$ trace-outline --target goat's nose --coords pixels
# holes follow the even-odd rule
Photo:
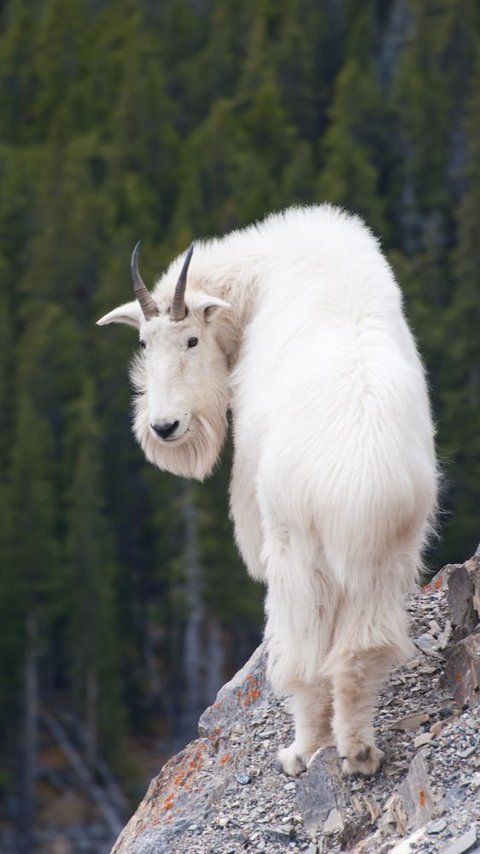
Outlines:
[[[175,420],[174,422],[158,422],[151,425],[152,428],[159,437],[166,439],[172,435],[179,426],[179,421]]]

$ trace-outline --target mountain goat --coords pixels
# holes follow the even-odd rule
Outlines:
[[[267,583],[265,631],[269,677],[276,692],[290,696],[295,726],[294,742],[279,752],[286,773],[297,775],[320,747],[335,743],[346,773],[374,774],[383,756],[373,739],[375,697],[389,668],[409,654],[410,646],[403,596],[415,581],[422,550],[431,527],[436,503],[436,471],[432,424],[423,368],[403,313],[401,293],[375,238],[361,220],[331,205],[287,209],[247,228],[199,244],[182,259],[177,259],[149,293],[138,271],[138,245],[131,259],[136,300],[107,313],[98,324],[125,323],[139,329],[141,350],[132,363],[132,381],[136,390],[134,431],[147,458],[160,468],[183,476],[203,479],[212,470],[224,442],[229,408],[233,417],[234,457],[230,496],[237,543],[251,576]]]

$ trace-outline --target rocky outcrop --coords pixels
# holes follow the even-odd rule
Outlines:
[[[276,750],[291,738],[291,722],[282,702],[274,697],[266,681],[264,651],[261,646],[234,679],[221,689],[214,704],[200,717],[199,738],[170,760],[151,784],[143,801],[114,846],[112,854],[203,854],[207,852],[276,851],[334,852],[346,850],[376,854],[413,851],[452,854],[480,850],[480,556],[476,556],[464,564],[446,567],[421,591],[412,596],[409,603],[416,654],[406,665],[393,672],[380,699],[376,725],[379,744],[386,754],[384,765],[375,778],[343,778],[334,748],[317,753],[306,772],[294,781],[281,773],[276,762]]]
[[[251,766],[245,727],[251,717],[267,718],[269,709],[274,700],[265,678],[265,657],[261,646],[237,675],[221,689],[214,704],[205,711],[199,722],[199,738],[166,763],[160,774],[151,783],[141,804],[114,847],[112,853],[147,854],[180,851],[182,835],[189,836],[203,826],[208,816],[213,814],[225,796],[231,784],[242,786],[249,784],[253,777],[245,770]]]

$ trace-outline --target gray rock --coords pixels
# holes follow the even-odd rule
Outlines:
[[[201,715],[198,727],[199,735],[213,740],[220,734],[224,737],[232,730],[235,740],[242,730],[241,723],[246,711],[261,706],[267,707],[273,702],[273,694],[265,678],[266,660],[264,645],[261,644],[241,670],[227,683],[220,690],[213,704]]]
[[[251,782],[251,776],[243,772],[238,772],[240,773],[235,774],[235,780],[241,785],[245,785]]]
[[[169,844],[167,835],[162,830],[149,830],[135,838],[131,843],[129,849],[129,854],[171,854],[172,850],[171,844]]]
[[[269,838],[281,841],[282,842],[288,844],[292,838],[293,834],[293,829],[290,825],[282,827],[268,826],[263,827],[263,831]]]
[[[474,556],[464,564],[455,567],[449,575],[448,582],[447,600],[454,629],[454,641],[464,638],[474,630],[480,621],[480,556]]]
[[[341,814],[345,804],[345,784],[341,775],[341,768],[337,753],[334,748],[328,748],[316,754],[305,773],[300,776],[297,785],[297,804],[308,832],[314,832],[323,827],[333,809],[337,809]]]
[[[193,824],[204,825],[212,805],[222,798],[232,779],[232,773],[246,782],[252,778],[244,771],[244,743],[239,739],[228,740],[233,726],[255,707],[273,700],[265,678],[265,657],[261,645],[238,674],[221,689],[214,704],[200,717],[199,730],[202,737],[188,744],[186,748],[167,762],[158,776],[153,779],[146,794],[137,811],[123,831],[112,850],[112,854],[161,854],[165,851],[181,851],[177,839]]]
[[[408,773],[403,783],[399,786],[398,793],[405,816],[407,830],[413,830],[418,829],[429,822],[434,812],[434,806],[425,751],[420,750],[410,764]]]
[[[447,679],[456,700],[461,707],[472,707],[480,704],[480,634],[476,633],[469,636],[455,645],[448,655],[445,668]]]
[[[439,834],[447,827],[445,819],[441,818],[434,822],[432,822],[427,826],[426,831],[429,835],[432,834]]]
[[[335,807],[330,812],[327,818],[323,824],[323,833],[328,834],[326,835],[336,833],[344,829],[344,822],[342,814],[340,810]]]
[[[456,839],[455,839],[442,850],[441,854],[463,854],[466,852],[470,851],[477,841],[477,833],[475,827],[472,827]]]

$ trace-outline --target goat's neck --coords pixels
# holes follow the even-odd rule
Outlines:
[[[225,301],[231,305],[231,310],[226,312],[222,321],[225,326],[225,339],[228,343],[228,356],[229,366],[233,368],[238,358],[245,330],[254,315],[259,295],[262,272],[263,260],[257,246],[242,232],[238,232],[224,239],[212,241],[200,246],[196,260],[195,275],[193,286]]]

